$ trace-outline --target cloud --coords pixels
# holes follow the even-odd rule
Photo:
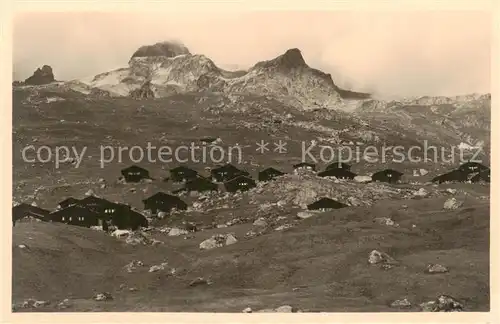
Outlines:
[[[490,62],[491,16],[485,12],[460,11],[452,12],[386,12],[368,11],[364,12],[276,12],[230,13],[150,14],[114,13],[35,13],[16,16],[14,30],[14,74],[17,79],[25,79],[38,67],[44,64],[51,64],[58,79],[72,79],[92,75],[126,65],[133,52],[140,46],[166,40],[180,40],[194,53],[205,54],[222,67],[248,68],[258,61],[272,58],[292,47],[300,48],[309,65],[331,74],[338,85],[358,90],[368,90],[387,95],[451,95],[475,92],[490,92]]]

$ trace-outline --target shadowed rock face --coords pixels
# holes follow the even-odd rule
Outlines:
[[[182,44],[174,42],[170,42],[166,41],[167,42],[163,42],[157,43],[153,45],[149,45],[141,46],[132,56],[132,58],[137,57],[148,57],[157,56],[174,57],[180,55],[187,54],[191,54],[187,47]]]
[[[275,68],[281,70],[286,70],[303,67],[308,67],[302,55],[300,50],[296,48],[291,48],[293,49],[288,49],[285,53],[279,56],[274,59],[257,63],[255,67],[264,69],[269,68]]]
[[[146,81],[141,87],[141,88],[135,90],[129,95],[132,97],[136,99],[141,99],[154,98],[155,96],[153,91],[151,88],[151,83],[150,81]]]
[[[47,65],[44,65],[41,69],[39,68],[35,71],[33,75],[25,80],[25,84],[30,85],[38,85],[47,84],[55,81],[54,75],[51,67]]]

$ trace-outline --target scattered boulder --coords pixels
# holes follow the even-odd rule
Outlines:
[[[306,219],[311,217],[314,216],[314,213],[305,211],[302,211],[297,213],[297,217],[300,219]]]
[[[96,294],[93,298],[94,300],[99,301],[113,300],[113,298],[111,294],[107,292],[103,292],[105,293],[100,293]]]
[[[168,236],[176,236],[185,235],[189,233],[187,230],[177,228],[173,228],[168,232]]]
[[[237,224],[241,224],[247,222],[248,220],[246,219],[236,218],[234,219],[233,219],[227,222],[226,223],[227,226],[232,226]]]
[[[159,265],[155,265],[151,266],[148,272],[155,272],[163,270],[167,267],[168,263],[166,262],[164,262]]]
[[[391,218],[385,217],[381,217],[379,218],[375,218],[374,221],[379,224],[382,225],[391,226],[395,226],[399,225],[395,223]]]
[[[446,192],[450,194],[455,194],[457,193],[457,189],[452,188],[448,188],[447,187]]]
[[[266,220],[263,218],[261,217],[259,218],[253,222],[253,225],[256,226],[264,227],[268,225]]]
[[[370,176],[361,176],[359,175],[354,177],[354,181],[360,183],[367,183],[372,182],[372,177]]]
[[[22,308],[38,308],[50,305],[50,302],[48,301],[37,300],[31,298],[24,301],[20,304],[16,305],[14,305],[13,309]]]
[[[154,246],[160,244],[164,244],[164,242],[157,240],[153,238],[150,243],[150,244]]]
[[[292,224],[284,224],[279,226],[274,229],[276,231],[280,231],[292,228],[293,227],[295,226]]]
[[[277,202],[276,205],[281,208],[286,206],[287,205],[287,201],[285,200],[281,200]]]
[[[293,307],[288,305],[282,305],[284,306],[277,307],[275,310],[275,312],[284,313],[291,313],[293,311]]]
[[[208,250],[211,249],[233,244],[237,242],[237,240],[234,236],[233,234],[217,234],[215,235],[214,235],[210,238],[204,241],[199,245],[200,249]]]
[[[55,80],[52,68],[48,65],[43,65],[42,68],[37,68],[32,75],[23,82],[27,85],[39,85],[48,84],[54,82]]]
[[[70,307],[71,305],[70,300],[68,299],[64,299],[64,300],[60,302],[57,304],[57,308],[61,309],[65,309]]]
[[[211,281],[206,279],[202,277],[198,277],[189,283],[189,286],[192,287],[204,285],[210,285],[211,283]]]
[[[117,229],[111,233],[111,236],[117,237],[117,238],[129,236],[132,232],[129,230],[123,230]],[[103,228],[101,227],[100,227],[101,229]]]
[[[126,265],[125,268],[127,271],[128,272],[130,273],[137,269],[139,267],[140,267],[144,266],[143,262],[138,260],[133,260],[133,261]]]
[[[159,219],[163,219],[168,216],[168,213],[161,211],[157,213],[157,218]]]
[[[134,232],[131,232],[126,239],[125,243],[132,245],[140,245],[138,244],[147,245],[151,245],[153,242],[146,234],[138,231]]]
[[[359,206],[363,206],[363,202],[359,199],[355,197],[352,196],[347,199],[347,203],[351,206],[355,206],[353,207]]]
[[[416,177],[420,176],[424,176],[430,172],[425,169],[422,168],[418,169],[413,169],[413,176]]]
[[[252,309],[249,307],[246,308],[241,312],[246,313],[252,313]]]
[[[261,313],[270,313],[274,312],[283,313],[292,313],[300,312],[297,308],[287,305],[283,305],[273,309],[272,308],[268,308],[262,309],[257,312]]]
[[[391,303],[391,307],[398,308],[408,308],[412,306],[412,305],[406,297],[405,299],[397,300]]]
[[[463,305],[452,297],[447,295],[440,295],[437,299],[433,301],[425,302],[419,305],[422,309],[422,311],[427,312],[458,312],[463,311],[464,307]]]
[[[158,231],[162,233],[169,233],[172,228],[170,227],[161,227],[156,229],[158,230]]]
[[[228,234],[227,233],[226,238],[225,244],[228,245],[234,244],[237,243],[237,239],[232,234]]]
[[[372,251],[371,251],[368,258],[368,262],[371,264],[376,264],[393,265],[397,263],[397,261],[386,253],[375,250],[374,250]]]
[[[197,227],[196,223],[190,222],[184,222],[185,231],[187,231],[189,233],[193,233],[198,231],[198,225]]]
[[[463,202],[459,201],[456,198],[452,197],[454,198],[449,198],[444,204],[443,208],[449,210],[455,210],[459,208],[463,205]]]
[[[424,188],[420,188],[418,191],[414,192],[414,196],[419,197],[425,197],[429,196],[429,192]]]
[[[244,238],[246,239],[250,239],[264,234],[264,231],[256,231],[258,232],[251,230],[246,233],[245,232]]]
[[[426,271],[425,269],[425,273],[431,274],[440,273],[445,273],[449,271],[448,268],[440,264],[430,264],[429,266],[428,264]]]
[[[89,95],[90,97],[99,98],[107,98],[111,97],[111,93],[108,91],[102,89],[96,88],[91,88],[90,91]]]

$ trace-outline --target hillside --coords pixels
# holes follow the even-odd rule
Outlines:
[[[245,239],[242,234],[255,227],[250,223],[217,230],[199,232],[186,241],[183,237],[167,237],[165,233],[151,234],[165,243],[157,246],[124,246],[124,243],[91,230],[52,224],[22,224],[14,229],[13,253],[14,257],[13,298],[18,302],[30,297],[52,303],[39,311],[177,311],[240,312],[247,307],[257,310],[289,305],[304,311],[352,312],[375,311],[419,311],[418,304],[431,300],[442,294],[451,295],[465,305],[466,310],[489,311],[488,284],[489,280],[488,261],[489,210],[487,202],[482,203],[472,199],[459,211],[448,212],[438,211],[442,200],[431,200],[424,204],[420,201],[402,201],[386,203],[367,210],[362,208],[349,209],[329,213],[302,221],[293,228],[282,232],[273,231],[255,238]],[[198,244],[215,232],[233,232],[240,239],[236,244],[208,251],[199,250]],[[397,266],[387,270],[368,263],[368,255],[375,248],[389,254],[399,262]],[[447,274],[425,274],[426,265],[439,262],[450,269]],[[165,271],[149,273],[148,268],[164,262],[177,270],[176,275],[167,275]],[[389,215],[398,222],[399,228],[374,223],[375,218]],[[400,309],[389,306],[394,300],[408,298],[414,306]],[[141,260],[145,265],[130,274],[123,267],[133,260]],[[96,292],[110,292],[114,300],[99,302],[91,299]],[[190,287],[189,283],[198,277],[203,277],[212,281],[211,285]],[[62,309],[57,306],[60,301],[67,298],[69,307]],[[28,248],[18,249],[18,244],[27,244]],[[401,210],[402,203],[408,204],[408,209]]]

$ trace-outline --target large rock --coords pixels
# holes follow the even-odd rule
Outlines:
[[[297,213],[297,218],[302,219],[306,219],[311,217],[315,215],[314,213],[306,211],[301,211]]]
[[[134,245],[150,245],[154,243],[154,239],[153,241],[149,236],[142,232],[137,231],[135,232],[131,232],[127,237],[125,241],[127,244]]]
[[[169,236],[176,236],[185,235],[189,233],[187,230],[185,230],[177,228],[172,228],[168,233]]]
[[[397,261],[386,253],[375,250],[373,250],[369,255],[368,262],[371,264],[381,264],[379,263],[388,264],[395,264],[398,262]]]
[[[128,264],[124,267],[129,273],[134,271],[135,270],[139,267],[145,266],[143,265],[145,264],[141,261],[137,260],[134,260]]]
[[[265,219],[266,218],[259,217],[261,218],[256,219],[253,223],[254,226],[259,226],[264,227],[268,225],[268,224]]]
[[[94,300],[99,301],[113,300],[113,298],[111,294],[107,292],[102,292],[104,293],[97,293],[93,298]]]
[[[293,313],[300,312],[300,310],[298,308],[290,306],[291,305],[284,305],[273,309],[274,308],[267,308],[261,309],[256,312],[261,313],[275,313],[273,312],[280,313]]]
[[[157,272],[162,270],[166,270],[165,269],[168,264],[169,263],[165,262],[158,265],[154,265],[150,267],[149,271],[150,273],[153,272]]]
[[[425,272],[429,274],[441,273],[445,273],[449,271],[448,268],[443,265],[439,264],[431,264],[429,265],[428,265],[426,270]]]
[[[39,85],[48,84],[54,82],[55,80],[52,68],[48,65],[44,65],[42,68],[38,68],[32,75],[23,82],[27,85]]]
[[[464,310],[464,305],[451,296],[445,295],[439,295],[435,300],[427,302],[421,303],[420,306],[424,312],[460,312]]]
[[[237,243],[237,240],[234,235],[230,234],[217,234],[199,244],[199,248],[205,250],[207,250]]]
[[[449,210],[454,210],[460,208],[463,204],[463,202],[457,200],[457,199],[453,197],[453,198],[448,199],[444,204],[443,208]]]
[[[358,182],[359,183],[368,183],[372,181],[372,177],[370,176],[359,176],[359,175],[354,177],[354,181]]]
[[[429,196],[429,192],[424,188],[420,188],[418,191],[414,192],[414,196],[418,197],[422,197],[423,198]]]
[[[408,308],[412,306],[411,302],[406,298],[399,300],[397,300],[391,303],[391,307],[400,308]]]

